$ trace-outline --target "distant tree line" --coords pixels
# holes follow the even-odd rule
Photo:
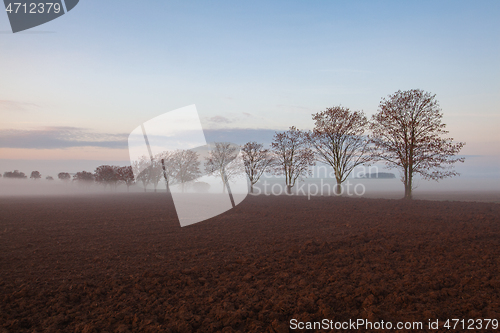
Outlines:
[[[4,172],[3,177],[6,178],[22,179],[26,179],[28,177],[22,172],[17,171],[19,170],[15,170],[12,172]]]
[[[123,166],[123,167],[107,165],[101,165],[93,172],[82,171],[77,173],[72,176],[66,172],[60,172],[58,175],[58,179],[65,182],[72,181],[84,186],[88,186],[94,183],[102,184],[105,187],[109,186],[115,188],[120,184],[125,184],[128,188],[135,183],[134,176],[131,166]],[[22,179],[26,179],[27,177],[24,173],[17,170],[10,172],[4,172],[3,178]],[[38,171],[32,171],[30,178],[36,180],[41,179],[43,175]],[[47,176],[46,180],[52,181],[55,179],[51,176]]]

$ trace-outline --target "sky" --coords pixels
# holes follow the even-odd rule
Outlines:
[[[53,21],[26,31],[12,34],[6,12],[0,15],[0,172],[10,171],[18,165],[27,174],[39,163],[42,173],[53,172],[63,164],[69,173],[111,162],[126,165],[129,161],[127,137],[136,128],[151,118],[195,103],[208,141],[223,137],[242,143],[253,140],[269,143],[275,131],[284,130],[293,125],[301,129],[313,129],[311,114],[336,105],[362,110],[369,116],[375,114],[381,99],[399,90],[422,89],[436,95],[442,109],[449,136],[467,143],[461,154],[467,157],[464,172],[470,175],[499,178],[500,148],[500,1],[471,1],[173,1],[80,0],[79,4],[70,12]]]

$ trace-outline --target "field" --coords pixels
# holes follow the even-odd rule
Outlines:
[[[488,202],[433,201],[419,200],[408,202],[400,200],[355,198],[250,196],[236,208],[215,218],[183,228],[179,226],[171,199],[164,193],[122,193],[110,195],[31,197],[0,197],[0,332],[289,332],[291,319],[303,322],[320,321],[326,318],[335,322],[364,319],[374,322],[424,322],[439,320],[440,328],[428,332],[443,332],[446,319],[500,319],[500,204]]]

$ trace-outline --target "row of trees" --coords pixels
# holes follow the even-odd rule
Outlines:
[[[78,172],[72,176],[72,180],[79,183],[87,186],[95,182],[104,185],[104,187],[110,186],[116,188],[120,184],[125,184],[128,188],[135,183],[134,175],[131,166],[125,166],[122,167],[109,165],[101,165],[95,169],[94,173],[84,171]],[[68,181],[71,180],[71,175],[67,173],[63,172],[58,174],[58,178],[64,181]]]
[[[4,178],[19,179],[26,179],[27,175],[22,172],[18,170],[14,170],[13,172],[4,172],[3,176]],[[30,178],[36,180],[41,179],[42,177],[41,173],[38,171],[32,171]],[[54,180],[54,178],[50,176],[47,176],[46,179],[49,180]],[[2,177],[1,173],[0,177]],[[70,178],[69,174],[68,175]]]
[[[204,186],[206,188],[208,184],[203,185],[198,182],[194,183],[196,179],[203,175],[212,175],[220,178],[223,185],[223,193],[229,186],[229,181],[242,174],[244,169],[239,167],[241,163],[236,163],[238,160],[239,147],[233,144],[224,142],[215,142],[203,164],[204,171],[202,171],[202,164],[200,160],[200,154],[192,150],[185,150],[165,151],[152,157],[144,156],[133,162],[132,167],[136,176],[136,180],[142,183],[145,191],[149,184],[153,185],[155,191],[161,179],[165,180],[167,191],[170,191],[171,185],[181,185],[182,192],[184,192],[186,185]]]
[[[453,165],[465,159],[456,157],[465,143],[454,143],[452,138],[442,138],[447,132],[442,121],[442,112],[434,95],[417,89],[405,91],[399,91],[381,100],[377,113],[369,121],[363,111],[352,111],[347,107],[336,106],[312,115],[315,125],[313,131],[302,131],[293,126],[287,131],[275,133],[269,150],[258,142],[249,142],[241,147],[225,142],[215,142],[203,164],[205,172],[201,171],[200,153],[192,150],[165,151],[155,156],[143,156],[128,167],[102,165],[92,173],[83,171],[74,175],[72,180],[85,183],[96,182],[116,187],[120,183],[126,184],[127,188],[136,181],[142,183],[145,191],[148,185],[152,184],[155,191],[161,179],[165,180],[168,192],[171,185],[180,184],[182,190],[203,174],[215,175],[221,179],[224,191],[229,188],[229,181],[246,173],[251,186],[250,191],[265,172],[284,176],[287,193],[291,192],[298,179],[311,174],[311,167],[320,162],[330,165],[334,171],[337,188],[336,192],[341,193],[341,185],[358,165],[383,162],[390,168],[399,168],[404,186],[406,199],[412,199],[413,179],[417,173],[425,179],[437,180],[458,175],[453,169]],[[4,177],[27,178],[24,174],[17,171],[4,173]],[[71,180],[69,173],[59,173],[58,178],[62,180]],[[33,171],[30,178],[41,179],[39,171]]]
[[[427,92],[415,89],[407,91],[399,91],[381,100],[378,111],[369,122],[363,111],[352,111],[340,105],[312,115],[315,125],[313,131],[301,131],[293,126],[287,131],[275,134],[270,150],[264,149],[263,145],[254,142],[248,143],[243,147],[245,170],[252,185],[256,183],[264,172],[274,172],[285,176],[285,182],[289,193],[298,178],[310,174],[312,166],[317,162],[326,163],[333,168],[337,184],[337,193],[340,193],[340,187],[357,165],[382,161],[390,168],[399,169],[405,190],[404,198],[411,199],[414,187],[413,180],[417,173],[425,179],[437,181],[444,178],[459,175],[452,167],[457,162],[464,162],[464,158],[455,157],[466,143],[460,142],[454,143],[452,138],[442,138],[449,132],[445,130],[446,125],[442,121],[442,113],[435,96]]]
[[[241,147],[244,170],[239,167],[242,163],[232,163],[238,159],[239,147],[223,142],[215,143],[204,163],[206,173],[220,177],[225,189],[231,179],[246,172],[250,185],[250,192],[264,173],[282,174],[289,194],[299,178],[312,174],[310,168],[319,162],[329,165],[333,168],[337,187],[336,192],[341,194],[341,187],[357,165],[383,162],[390,168],[399,168],[404,186],[406,199],[411,199],[414,186],[413,178],[418,174],[428,180],[437,180],[458,175],[452,166],[457,162],[464,162],[463,158],[455,157],[466,143],[460,142],[454,143],[452,138],[442,138],[447,132],[442,121],[442,113],[434,94],[416,89],[405,91],[399,91],[381,100],[377,113],[369,120],[362,111],[352,111],[347,107],[336,106],[312,115],[315,125],[313,131],[302,131],[293,126],[288,131],[278,132],[274,135],[270,150],[256,142],[249,142]],[[145,188],[149,182],[156,187],[163,174],[168,187],[175,183],[185,184],[201,176],[199,156],[195,151],[165,152],[152,158],[144,157],[134,165],[138,180],[142,181]]]

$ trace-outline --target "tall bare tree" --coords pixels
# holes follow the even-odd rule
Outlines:
[[[215,142],[210,152],[210,156],[206,158],[205,167],[207,173],[216,175],[221,178],[223,186],[223,192],[224,194],[227,186],[229,190],[229,181],[234,178],[238,177],[244,171],[239,168],[239,163],[235,163],[239,152],[239,147],[227,142]]]
[[[308,138],[315,149],[318,161],[328,164],[333,168],[336,180],[336,193],[341,194],[341,185],[351,173],[356,166],[369,162],[371,158],[370,157],[368,145],[369,141],[367,136],[364,134],[368,126],[368,120],[362,111],[351,111],[347,108],[340,106],[336,106],[325,110],[312,115],[312,119],[316,122],[313,132],[308,134]]]
[[[174,174],[175,180],[180,183],[182,187],[182,191],[184,191],[185,184],[194,180],[200,176],[201,172],[199,168],[201,163],[198,161],[199,156],[196,152],[189,150],[178,150],[173,154],[171,163]]]
[[[144,192],[147,192],[147,186],[150,184],[151,180],[151,167],[152,163],[150,157],[143,155],[132,163],[132,168],[136,177],[136,181],[140,181],[143,184]]]
[[[268,149],[264,149],[262,144],[255,142],[247,142],[242,148],[242,155],[246,173],[250,182],[250,192],[253,193],[253,187],[264,173],[264,172],[272,170],[275,160],[273,156]]]
[[[442,112],[434,94],[421,90],[415,89],[406,91],[399,91],[381,100],[377,114],[373,115],[370,127],[372,134],[372,140],[375,145],[376,151],[375,157],[379,160],[385,161],[389,167],[398,168],[401,172],[405,190],[404,199],[411,199],[414,187],[413,178],[415,174],[419,174],[425,179],[437,181],[444,178],[459,175],[452,169],[455,162],[464,162],[464,158],[455,158],[465,144],[461,142],[453,143],[453,138],[442,138],[441,136],[449,132],[445,129],[446,125],[442,122]]]
[[[139,158],[132,163],[132,168],[133,172],[136,176],[136,181],[140,181],[143,185],[144,189],[144,192],[147,192],[147,185],[152,184],[156,193],[158,184],[163,177],[163,171],[162,160],[165,159],[170,160],[171,152],[163,152],[151,157],[144,155]]]
[[[285,183],[287,187],[287,193],[291,195],[291,188],[295,185],[296,180],[311,173],[310,167],[315,165],[315,157],[313,152],[310,148],[306,133],[299,130],[293,126],[288,129],[290,130],[281,133],[277,132],[274,136],[272,144],[272,149],[276,156],[277,162],[276,173],[285,175]]]
[[[163,173],[161,159],[161,154],[156,154],[150,162],[149,171],[148,170],[149,180],[151,184],[152,184],[154,188],[154,192],[157,192],[157,188],[158,184],[163,177]]]
[[[170,187],[175,181],[175,177],[176,173],[174,165],[174,160],[175,152],[171,151],[165,151],[158,154],[157,157],[160,160],[164,179],[167,193],[170,193]]]

